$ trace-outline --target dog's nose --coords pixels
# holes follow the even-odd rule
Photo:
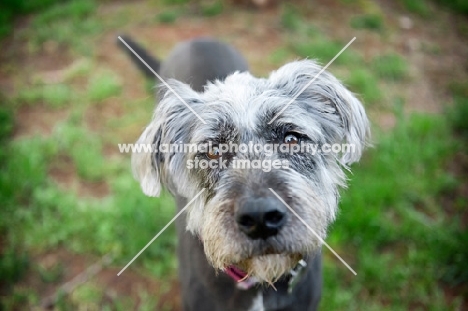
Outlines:
[[[279,201],[275,198],[254,198],[248,200],[241,204],[236,212],[236,220],[241,231],[243,231],[246,235],[252,239],[266,239],[277,234],[286,221],[286,207]]]

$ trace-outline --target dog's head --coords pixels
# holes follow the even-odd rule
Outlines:
[[[189,148],[181,152],[134,153],[132,159],[133,170],[145,194],[157,197],[163,184],[174,194],[191,199],[203,189],[206,190],[187,208],[187,228],[203,242],[207,258],[215,268],[224,269],[233,264],[263,281],[273,281],[294,267],[299,259],[319,251],[329,225],[335,218],[339,196],[339,188],[345,186],[346,177],[343,171],[351,163],[359,160],[369,133],[369,124],[362,104],[337,79],[327,72],[320,73],[321,67],[311,60],[288,63],[265,79],[254,78],[249,73],[236,73],[226,78],[224,82],[216,82],[208,85],[203,93],[194,92],[189,86],[174,80],[169,82],[170,87],[162,88],[160,100],[151,122],[139,139],[138,144],[152,144],[156,148],[182,143],[194,146],[213,146],[207,150]],[[309,149],[292,152],[293,146],[317,146],[316,151]],[[227,151],[219,146],[225,144],[238,145]],[[239,150],[244,143],[247,149]],[[347,148],[330,148],[339,145]],[[218,165],[203,165],[214,162]],[[265,148],[250,147],[259,145]],[[276,144],[281,147],[270,148]]]

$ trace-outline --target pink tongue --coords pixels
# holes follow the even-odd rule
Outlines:
[[[247,273],[236,267],[232,265],[229,265],[225,270],[226,273],[230,276],[236,281],[238,282],[246,277]]]

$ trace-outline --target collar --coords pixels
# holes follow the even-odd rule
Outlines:
[[[257,278],[248,276],[246,272],[233,265],[229,265],[224,271],[227,275],[231,277],[237,284],[237,288],[243,290],[247,290],[251,288],[260,283]],[[288,287],[288,294],[290,294],[295,287],[303,277],[305,275],[307,264],[302,258],[295,267],[286,275]]]

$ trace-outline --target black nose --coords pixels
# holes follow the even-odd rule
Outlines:
[[[286,208],[280,201],[275,198],[265,198],[255,198],[249,199],[240,205],[236,213],[236,220],[241,231],[242,231],[252,239],[266,239],[277,234],[286,221]]]

